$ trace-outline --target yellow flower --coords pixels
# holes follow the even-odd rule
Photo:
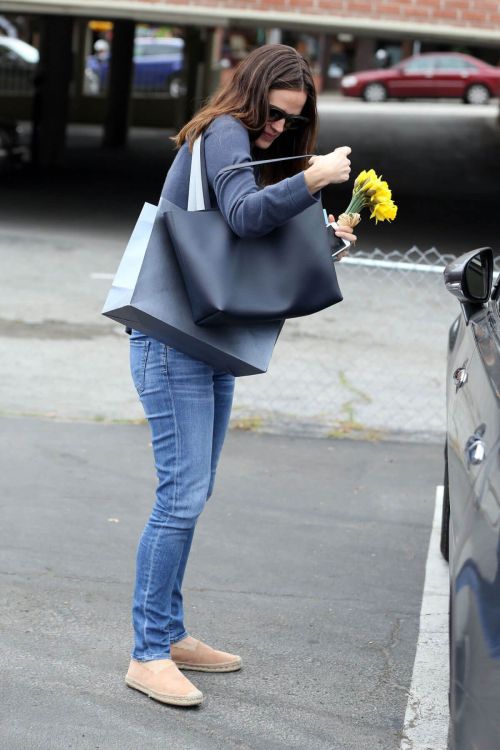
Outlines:
[[[369,171],[364,170],[358,175],[354,183],[354,192],[357,192],[361,190],[365,191],[367,189],[366,185],[373,180],[378,180],[377,176],[374,169],[367,170]]]
[[[375,218],[376,222],[386,220],[391,221],[396,217],[397,213],[397,205],[391,200],[389,200],[384,202],[376,204],[373,208],[370,218]]]
[[[374,205],[380,203],[386,202],[392,198],[392,192],[389,188],[387,182],[381,181],[375,189],[371,197],[371,204]]]
[[[344,213],[351,215],[359,215],[363,208],[369,207],[372,212],[370,218],[375,218],[376,222],[381,221],[391,221],[396,217],[397,211],[397,207],[392,200],[392,193],[387,182],[377,175],[374,169],[362,170],[355,179],[352,197],[348,207]]]
[[[362,170],[357,177],[354,182],[354,188],[356,188],[363,183],[368,179],[368,174],[366,170]]]

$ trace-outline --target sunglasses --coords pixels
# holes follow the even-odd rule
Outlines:
[[[281,120],[285,120],[284,130],[294,130],[302,128],[308,124],[309,120],[308,118],[298,115],[291,115],[277,107],[271,105],[269,108],[267,120],[270,122],[277,122]]]

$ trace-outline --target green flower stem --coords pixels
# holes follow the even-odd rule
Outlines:
[[[360,192],[353,195],[348,207],[344,213],[360,213],[362,209],[370,203],[370,197],[364,193]]]

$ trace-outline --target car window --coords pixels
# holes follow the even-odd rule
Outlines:
[[[434,58],[430,57],[422,57],[420,58],[415,58],[411,60],[407,63],[402,66],[402,69],[407,73],[430,72],[434,69]]]
[[[469,61],[464,59],[451,56],[448,57],[445,56],[435,59],[436,68],[439,70],[464,71],[477,70],[477,67]]]
[[[162,43],[158,44],[140,44],[135,46],[135,56],[147,56],[170,55],[180,56],[182,53],[182,49],[179,45],[166,43]]]

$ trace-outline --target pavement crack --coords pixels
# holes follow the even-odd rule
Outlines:
[[[407,688],[393,680],[394,663],[392,654],[394,649],[398,644],[400,640],[401,629],[403,618],[397,616],[394,622],[393,622],[387,643],[380,645],[374,644],[375,649],[377,649],[383,658],[384,662],[380,679],[379,684],[371,691],[372,693],[379,689],[380,683],[391,684],[391,687],[406,694],[408,693]]]
[[[190,587],[185,587],[186,591],[201,593],[214,593],[249,596],[266,597],[271,597],[277,599],[299,598],[305,600],[319,602],[324,601],[324,598],[320,596],[309,596],[299,592],[282,593],[259,591],[252,590],[224,589],[204,587]],[[340,603],[352,603],[352,598],[346,597],[339,597],[337,598],[329,596],[329,602]]]
[[[12,320],[0,317],[0,337],[7,338],[31,338],[39,340],[89,340],[98,337],[115,335],[115,329],[105,324],[77,323],[51,319],[35,322],[29,322],[16,319]]]
[[[24,581],[28,581],[32,579],[40,579],[48,577],[57,580],[64,580],[80,582],[97,583],[102,583],[115,585],[119,585],[125,582],[115,578],[98,577],[63,574],[58,574],[50,570],[44,571],[32,571],[28,573],[0,570],[0,576],[15,578],[19,578]]]

